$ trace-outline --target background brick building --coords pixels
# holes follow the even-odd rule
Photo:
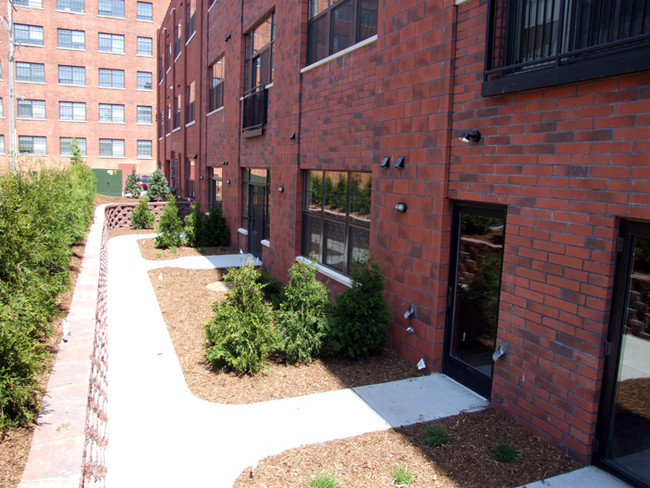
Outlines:
[[[53,162],[68,160],[71,138],[77,137],[86,161],[92,168],[124,169],[126,174],[134,164],[138,173],[152,173],[156,166],[155,126],[154,121],[156,100],[154,80],[156,68],[155,37],[168,3],[133,0],[13,0],[16,43],[15,59],[16,63],[17,143],[22,159],[34,159]],[[3,55],[0,94],[3,109],[0,121],[0,167],[8,168],[9,138],[9,75],[7,58]],[[0,41],[8,53],[9,36],[5,29],[0,29]],[[7,1],[2,1],[0,8],[7,13]]]
[[[203,56],[184,59],[180,76],[172,66],[160,80],[159,100],[171,100],[169,74],[201,80],[192,138],[166,134],[159,141],[161,165],[171,164],[177,152],[169,144],[199,147],[196,166],[182,165],[175,178],[194,181],[195,197],[206,205],[218,194],[233,232],[233,244],[261,257],[266,267],[282,278],[295,258],[315,252],[334,292],[349,285],[348,262],[369,252],[382,262],[393,319],[389,344],[413,362],[423,359],[430,370],[444,372],[488,398],[493,405],[585,464],[594,460],[642,484],[650,485],[646,471],[649,406],[647,387],[650,371],[648,259],[650,246],[650,64],[650,9],[632,1],[370,0],[315,2],[211,0],[197,5]],[[180,196],[190,196],[180,183]]]

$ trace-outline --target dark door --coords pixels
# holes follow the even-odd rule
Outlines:
[[[505,225],[505,210],[500,208],[488,208],[459,205],[455,208],[454,216],[448,301],[445,352],[443,367],[445,373],[486,398],[491,394],[493,359],[496,341]]]
[[[249,218],[248,241],[249,247],[249,253],[261,260],[262,254],[262,241],[264,237],[266,221],[267,195],[267,187],[258,185],[251,184],[249,190],[249,209],[250,213]]]
[[[599,449],[597,454],[600,464],[639,486],[650,487],[650,225],[637,222],[622,222],[608,346],[609,354],[606,361],[598,428]]]

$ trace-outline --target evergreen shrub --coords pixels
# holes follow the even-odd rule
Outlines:
[[[179,215],[179,211],[175,196],[169,193],[167,204],[166,202],[158,225],[156,229],[157,235],[154,239],[154,243],[155,247],[165,249],[182,245],[183,241],[182,232],[183,234],[183,224]]]
[[[124,193],[129,195],[134,198],[139,197],[142,191],[140,184],[141,178],[135,173],[135,166],[132,166],[131,173],[127,177],[125,182],[125,186]]]
[[[153,201],[164,201],[170,193],[169,185],[168,182],[160,168],[157,168],[152,175],[148,182],[148,188],[147,193],[149,197]]]
[[[215,205],[211,206],[207,215],[200,211],[200,207],[197,202],[192,205],[192,213],[185,218],[185,230],[188,247],[214,247],[229,246],[230,242],[230,231],[225,217],[222,212],[221,207]]]
[[[135,229],[150,229],[154,228],[156,219],[155,214],[149,207],[149,198],[145,195],[140,196],[138,205],[134,209],[131,218],[131,227]]]

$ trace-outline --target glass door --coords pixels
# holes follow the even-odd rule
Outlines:
[[[455,208],[448,300],[445,351],[443,372],[488,399],[491,392],[493,356],[496,342],[505,226],[505,209],[474,207],[459,205]]]
[[[609,355],[606,362],[599,420],[599,459],[604,465],[628,480],[646,487],[650,487],[650,225],[637,222],[623,222],[620,239],[617,272],[608,345]]]

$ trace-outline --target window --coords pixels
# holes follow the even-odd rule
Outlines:
[[[171,123],[172,113],[172,109],[170,105],[168,105],[167,108],[167,115],[165,119],[165,133],[168,134],[170,133]]]
[[[137,158],[152,158],[152,140],[137,140]]]
[[[99,0],[98,7],[98,15],[114,17],[124,18],[124,0]]]
[[[81,86],[85,86],[85,67],[74,66],[58,65],[58,80],[59,84]]]
[[[17,99],[17,118],[22,119],[46,119],[45,108],[45,101],[43,100]]]
[[[486,56],[487,60],[482,92],[484,96],[542,87],[649,69],[650,59],[646,54],[650,46],[650,9],[641,2],[632,0],[492,0]]]
[[[308,64],[312,63],[344,49],[372,36],[377,33],[377,22],[378,0],[314,0],[309,2],[308,42]]]
[[[261,241],[270,237],[270,216],[269,199],[271,180],[270,170],[264,169],[251,169],[247,168],[243,169],[242,200],[242,227],[248,230],[248,251],[255,256],[261,256]]]
[[[113,69],[99,68],[99,87],[118,88],[124,88],[124,70],[117,69]]]
[[[180,23],[174,26],[174,58],[177,58],[181,53],[181,25]]]
[[[98,52],[104,52],[118,54],[125,54],[125,39],[124,35],[116,34],[103,33],[99,33],[98,48]]]
[[[105,139],[99,138],[99,156],[104,157],[114,157],[118,158],[124,157],[124,139]]]
[[[153,21],[153,4],[148,2],[137,1],[137,20],[144,21]]]
[[[245,84],[244,89],[246,93],[253,90],[260,84],[265,85],[272,82],[273,61],[272,50],[274,39],[274,15],[272,14],[265,19],[254,29],[246,35],[245,79]]]
[[[164,77],[164,71],[163,60],[163,56],[161,55],[158,60],[158,69],[159,79],[159,83],[161,83]]]
[[[59,119],[69,121],[86,121],[86,104],[83,102],[78,102],[61,101],[59,104]]]
[[[46,137],[38,136],[19,136],[18,139],[19,153],[24,154],[45,155],[47,154],[46,143]]]
[[[124,117],[125,111],[124,105],[120,104],[105,104],[99,103],[99,122],[124,123],[125,119]]]
[[[137,55],[146,56],[153,56],[153,43],[152,38],[146,37],[137,37]]]
[[[137,124],[152,124],[152,106],[147,106],[137,105]]]
[[[85,10],[84,0],[57,0],[57,10],[60,10],[70,12],[83,13]]]
[[[195,83],[194,80],[191,84],[186,87],[186,102],[185,121],[186,125],[195,121]]]
[[[57,29],[58,37],[58,48],[81,49],[85,49],[85,31],[63,29]]]
[[[145,72],[137,71],[137,89],[144,90],[152,90],[152,72]]]
[[[45,79],[44,64],[40,63],[18,62],[17,60],[16,65],[16,80],[26,82],[33,82],[44,83]]]
[[[172,47],[171,43],[167,43],[166,54],[166,63],[167,71],[171,68],[172,58]]]
[[[216,0],[209,0],[209,7],[210,7],[214,4]]]
[[[0,134],[0,154],[4,154],[6,152],[5,147],[5,143],[4,134]]]
[[[1,96],[0,99],[0,118],[4,117],[3,100]]]
[[[39,26],[24,24],[19,24],[14,24],[15,32],[15,38],[16,44],[21,45],[43,46],[43,27]]]
[[[195,34],[196,28],[196,4],[191,0],[186,0],[186,43]]]
[[[208,167],[208,205],[211,206],[215,205],[222,206],[222,192],[223,180],[222,175],[223,171],[221,167]]]
[[[224,106],[223,105],[224,75],[224,57],[222,56],[212,64],[209,66],[209,82],[208,113]]]
[[[72,156],[72,137],[60,137],[60,156]],[[87,147],[86,138],[82,137],[75,138],[79,147],[81,156],[87,156]]]
[[[305,180],[305,207],[303,213],[303,228],[302,255],[308,257],[314,252],[321,263],[344,274],[349,274],[351,260],[367,258],[369,250],[369,239],[372,181],[371,173],[309,171]]]
[[[13,0],[13,4],[17,6],[24,6],[36,8],[42,8],[42,0]]]
[[[181,122],[181,96],[179,95],[176,97],[174,97],[174,117],[173,128],[176,129],[180,128]]]
[[[163,129],[164,116],[162,112],[159,112],[157,118],[157,132],[158,138],[162,138],[164,134]]]

